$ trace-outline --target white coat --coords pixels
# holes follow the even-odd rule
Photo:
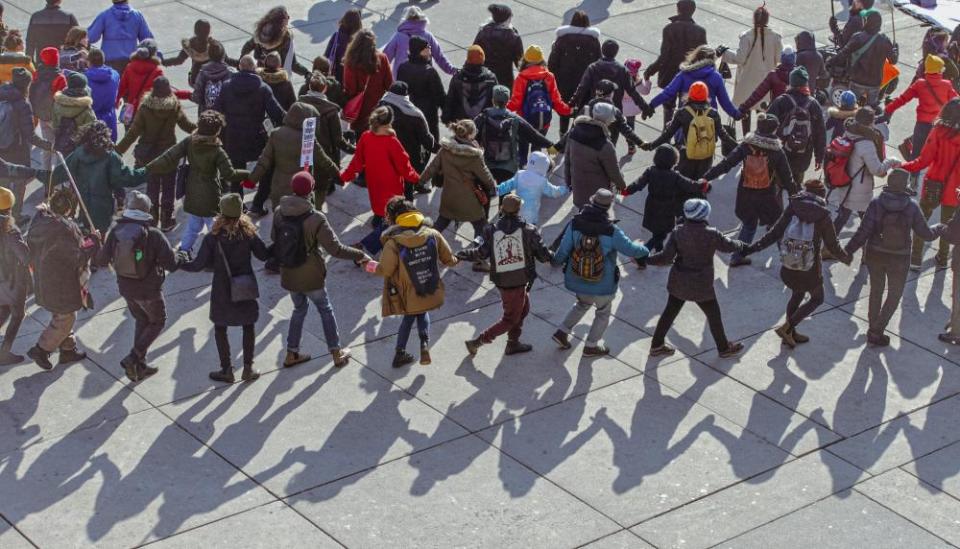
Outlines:
[[[750,29],[740,35],[738,48],[726,50],[721,59],[731,65],[736,65],[734,94],[733,101],[738,106],[746,101],[771,70],[775,70],[780,60],[780,56],[783,48],[781,35],[765,26],[763,39],[758,35],[754,44],[754,30]],[[759,105],[755,105],[754,110],[759,110]]]

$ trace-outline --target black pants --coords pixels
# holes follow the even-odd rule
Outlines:
[[[164,174],[149,174],[147,181],[147,194],[151,201],[155,212],[155,222],[159,223],[173,218],[175,209],[175,198],[176,176],[175,172]]]
[[[719,351],[725,351],[729,346],[723,326],[721,313],[718,302],[714,299],[697,303],[706,316],[709,324],[710,330]],[[685,301],[670,294],[666,306],[657,324],[651,346],[655,348],[663,345],[667,333],[684,305]]]
[[[789,164],[793,178],[793,182],[798,190],[802,190],[803,181],[805,172],[809,169],[812,160],[813,154],[812,150],[808,150],[807,152],[800,154],[793,153],[785,151]],[[787,185],[780,185],[785,189]]]
[[[561,136],[567,133],[569,130],[571,123],[575,116],[559,116],[559,132]]]
[[[678,172],[685,177],[695,180],[701,179],[713,166],[713,157],[699,160],[692,160],[687,158],[685,154],[681,154],[678,166]]]
[[[214,330],[215,340],[220,360],[222,370],[232,370],[232,357],[229,340],[227,332],[227,326],[216,325]],[[242,338],[243,360],[244,365],[253,365],[255,341],[255,333],[253,324],[247,324],[242,327]]]
[[[875,335],[881,335],[886,328],[900,304],[909,271],[909,255],[897,255],[873,252],[868,252],[864,259],[868,269],[870,287],[868,312],[869,332]],[[885,289],[887,294],[884,300]]]
[[[664,130],[668,127],[672,121],[677,105],[677,99],[676,97],[663,103],[662,106],[664,118]]]
[[[144,360],[150,347],[164,330],[166,319],[166,312],[164,298],[143,301],[126,299],[128,309],[135,320],[135,329],[133,347],[131,353],[142,361]]]
[[[742,113],[741,124],[743,135],[745,136],[750,133],[752,124],[752,111],[748,110]]]
[[[272,180],[274,172],[274,168],[271,168],[261,177],[257,187],[256,193],[253,200],[252,207],[255,210],[263,209],[272,191]],[[271,204],[271,209],[275,209],[280,204]]]
[[[13,343],[16,338],[25,315],[25,304],[22,302],[18,304],[0,306],[0,327],[9,319],[4,336],[4,340],[2,345],[0,345],[0,349],[8,351],[12,348]]]
[[[437,219],[434,224],[434,229],[441,233],[448,227],[451,222],[451,220],[441,215]],[[475,239],[480,236],[486,224],[486,220],[486,219],[469,222],[473,226]]]
[[[824,301],[824,289],[822,285],[809,292],[793,291],[786,308],[787,320],[790,326],[795,327],[814,312]],[[810,298],[803,304],[804,297],[809,294]]]

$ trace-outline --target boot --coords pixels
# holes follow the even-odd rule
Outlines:
[[[528,344],[523,343],[518,340],[508,340],[504,353],[506,355],[511,355],[525,353],[532,351],[532,346]]]
[[[61,350],[59,353],[58,365],[65,365],[83,361],[87,356],[85,352],[78,349],[66,350]]]
[[[569,335],[561,330],[556,330],[552,337],[552,338],[562,350],[566,350],[570,349],[572,345],[569,340]]]
[[[162,232],[167,233],[171,232],[177,227],[177,223],[175,217],[171,211],[164,211],[161,215],[161,221],[160,228]]]
[[[869,345],[880,347],[884,347],[889,346],[890,342],[890,337],[882,333],[875,333],[868,331],[867,334],[867,341]]]
[[[583,351],[583,355],[593,357],[609,355],[609,348],[603,345],[599,345],[593,346],[588,346],[584,347]]]
[[[49,361],[50,354],[42,349],[38,346],[34,346],[27,352],[27,356],[35,362],[40,367],[45,370],[50,370],[53,368],[53,364]]]
[[[794,341],[798,344],[808,343],[811,339],[809,337],[798,332],[794,326],[792,334]]]
[[[938,339],[943,342],[952,345],[960,345],[960,336],[956,336],[949,332],[938,334]]]
[[[15,354],[11,352],[7,349],[2,349],[0,352],[0,366],[3,366],[17,364],[24,360],[24,356]]]
[[[335,367],[340,368],[346,366],[349,362],[351,355],[350,348],[343,348],[341,349],[336,349],[332,350],[332,354]]]
[[[133,353],[131,353],[121,360],[120,364],[123,369],[126,376],[133,383],[140,381],[141,377],[140,378],[141,371],[139,367],[140,361]]]
[[[244,365],[241,376],[241,379],[246,382],[253,381],[259,379],[260,375],[259,371],[253,369],[253,363],[249,363]]]
[[[143,380],[150,377],[158,372],[158,368],[148,366],[147,364],[141,361],[139,367],[140,379]]]
[[[747,266],[752,264],[752,260],[748,257],[740,257],[736,258],[732,258],[730,262],[729,266],[733,268],[743,266]]]
[[[677,352],[675,348],[665,343],[659,346],[651,348],[650,353],[649,352],[650,357],[670,356]]]
[[[283,365],[286,368],[293,367],[308,361],[312,358],[310,355],[304,354],[298,353],[300,352],[287,351]]]
[[[474,356],[477,354],[478,350],[482,345],[483,343],[479,337],[475,339],[469,340],[464,343],[466,347],[469,355]]]
[[[208,377],[212,380],[231,384],[235,382],[235,379],[233,369],[231,366],[226,366],[217,371],[211,372]]]
[[[151,223],[150,221],[151,226],[156,227],[158,226],[159,214],[159,207],[155,205],[151,207],[150,214],[152,218]]]
[[[776,328],[775,332],[781,339],[783,344],[787,346],[792,349],[796,347],[797,343],[793,336],[793,330],[789,323],[785,323],[777,328]]]
[[[744,347],[742,343],[738,342],[734,343],[730,343],[726,349],[722,351],[719,351],[719,358],[731,358],[736,356],[742,351]]]
[[[428,346],[424,344],[425,345],[421,345],[420,352],[420,357],[419,364],[425,366],[432,364],[432,360]]]
[[[398,349],[395,354],[392,364],[392,368],[401,368],[410,364],[414,363],[414,357],[404,350],[400,350]]]

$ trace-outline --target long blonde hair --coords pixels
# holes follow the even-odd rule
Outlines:
[[[230,218],[219,215],[215,218],[214,223],[211,229],[211,233],[218,236],[222,233],[225,238],[230,239],[250,238],[256,235],[257,231],[256,227],[248,216],[245,214],[238,218]]]

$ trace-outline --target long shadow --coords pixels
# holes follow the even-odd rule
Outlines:
[[[51,372],[35,370],[33,374],[17,378],[13,383],[13,392],[8,399],[0,401],[0,432],[7,433],[14,435],[23,441],[16,443],[21,449],[35,437],[40,436],[40,429],[38,425],[27,425],[28,421],[36,415],[43,393],[63,376],[65,369],[61,367],[57,367]],[[26,368],[35,369],[34,365],[27,365]],[[3,447],[0,447],[0,454],[4,453]],[[8,374],[12,372],[12,368],[7,370]]]
[[[910,445],[913,457],[918,460],[915,464],[918,476],[925,480],[919,484],[932,493],[937,493],[937,489],[943,490],[945,481],[960,473],[960,461],[954,461],[950,466],[944,466],[944,460],[921,460],[922,456],[947,444],[953,444],[957,433],[957,407],[943,402],[927,408],[926,419],[922,428],[914,425],[908,421],[903,427],[904,433]],[[942,369],[942,376],[936,392],[931,401],[935,402],[952,396],[956,399],[955,383],[960,375],[960,371],[952,365],[945,365]]]
[[[579,10],[585,11],[590,17],[591,24],[595,25],[609,18],[610,14],[609,9],[614,0],[582,0],[579,4],[569,9],[564,13],[563,18],[564,24],[569,24],[574,13]],[[625,3],[631,3],[633,0],[621,0]]]

